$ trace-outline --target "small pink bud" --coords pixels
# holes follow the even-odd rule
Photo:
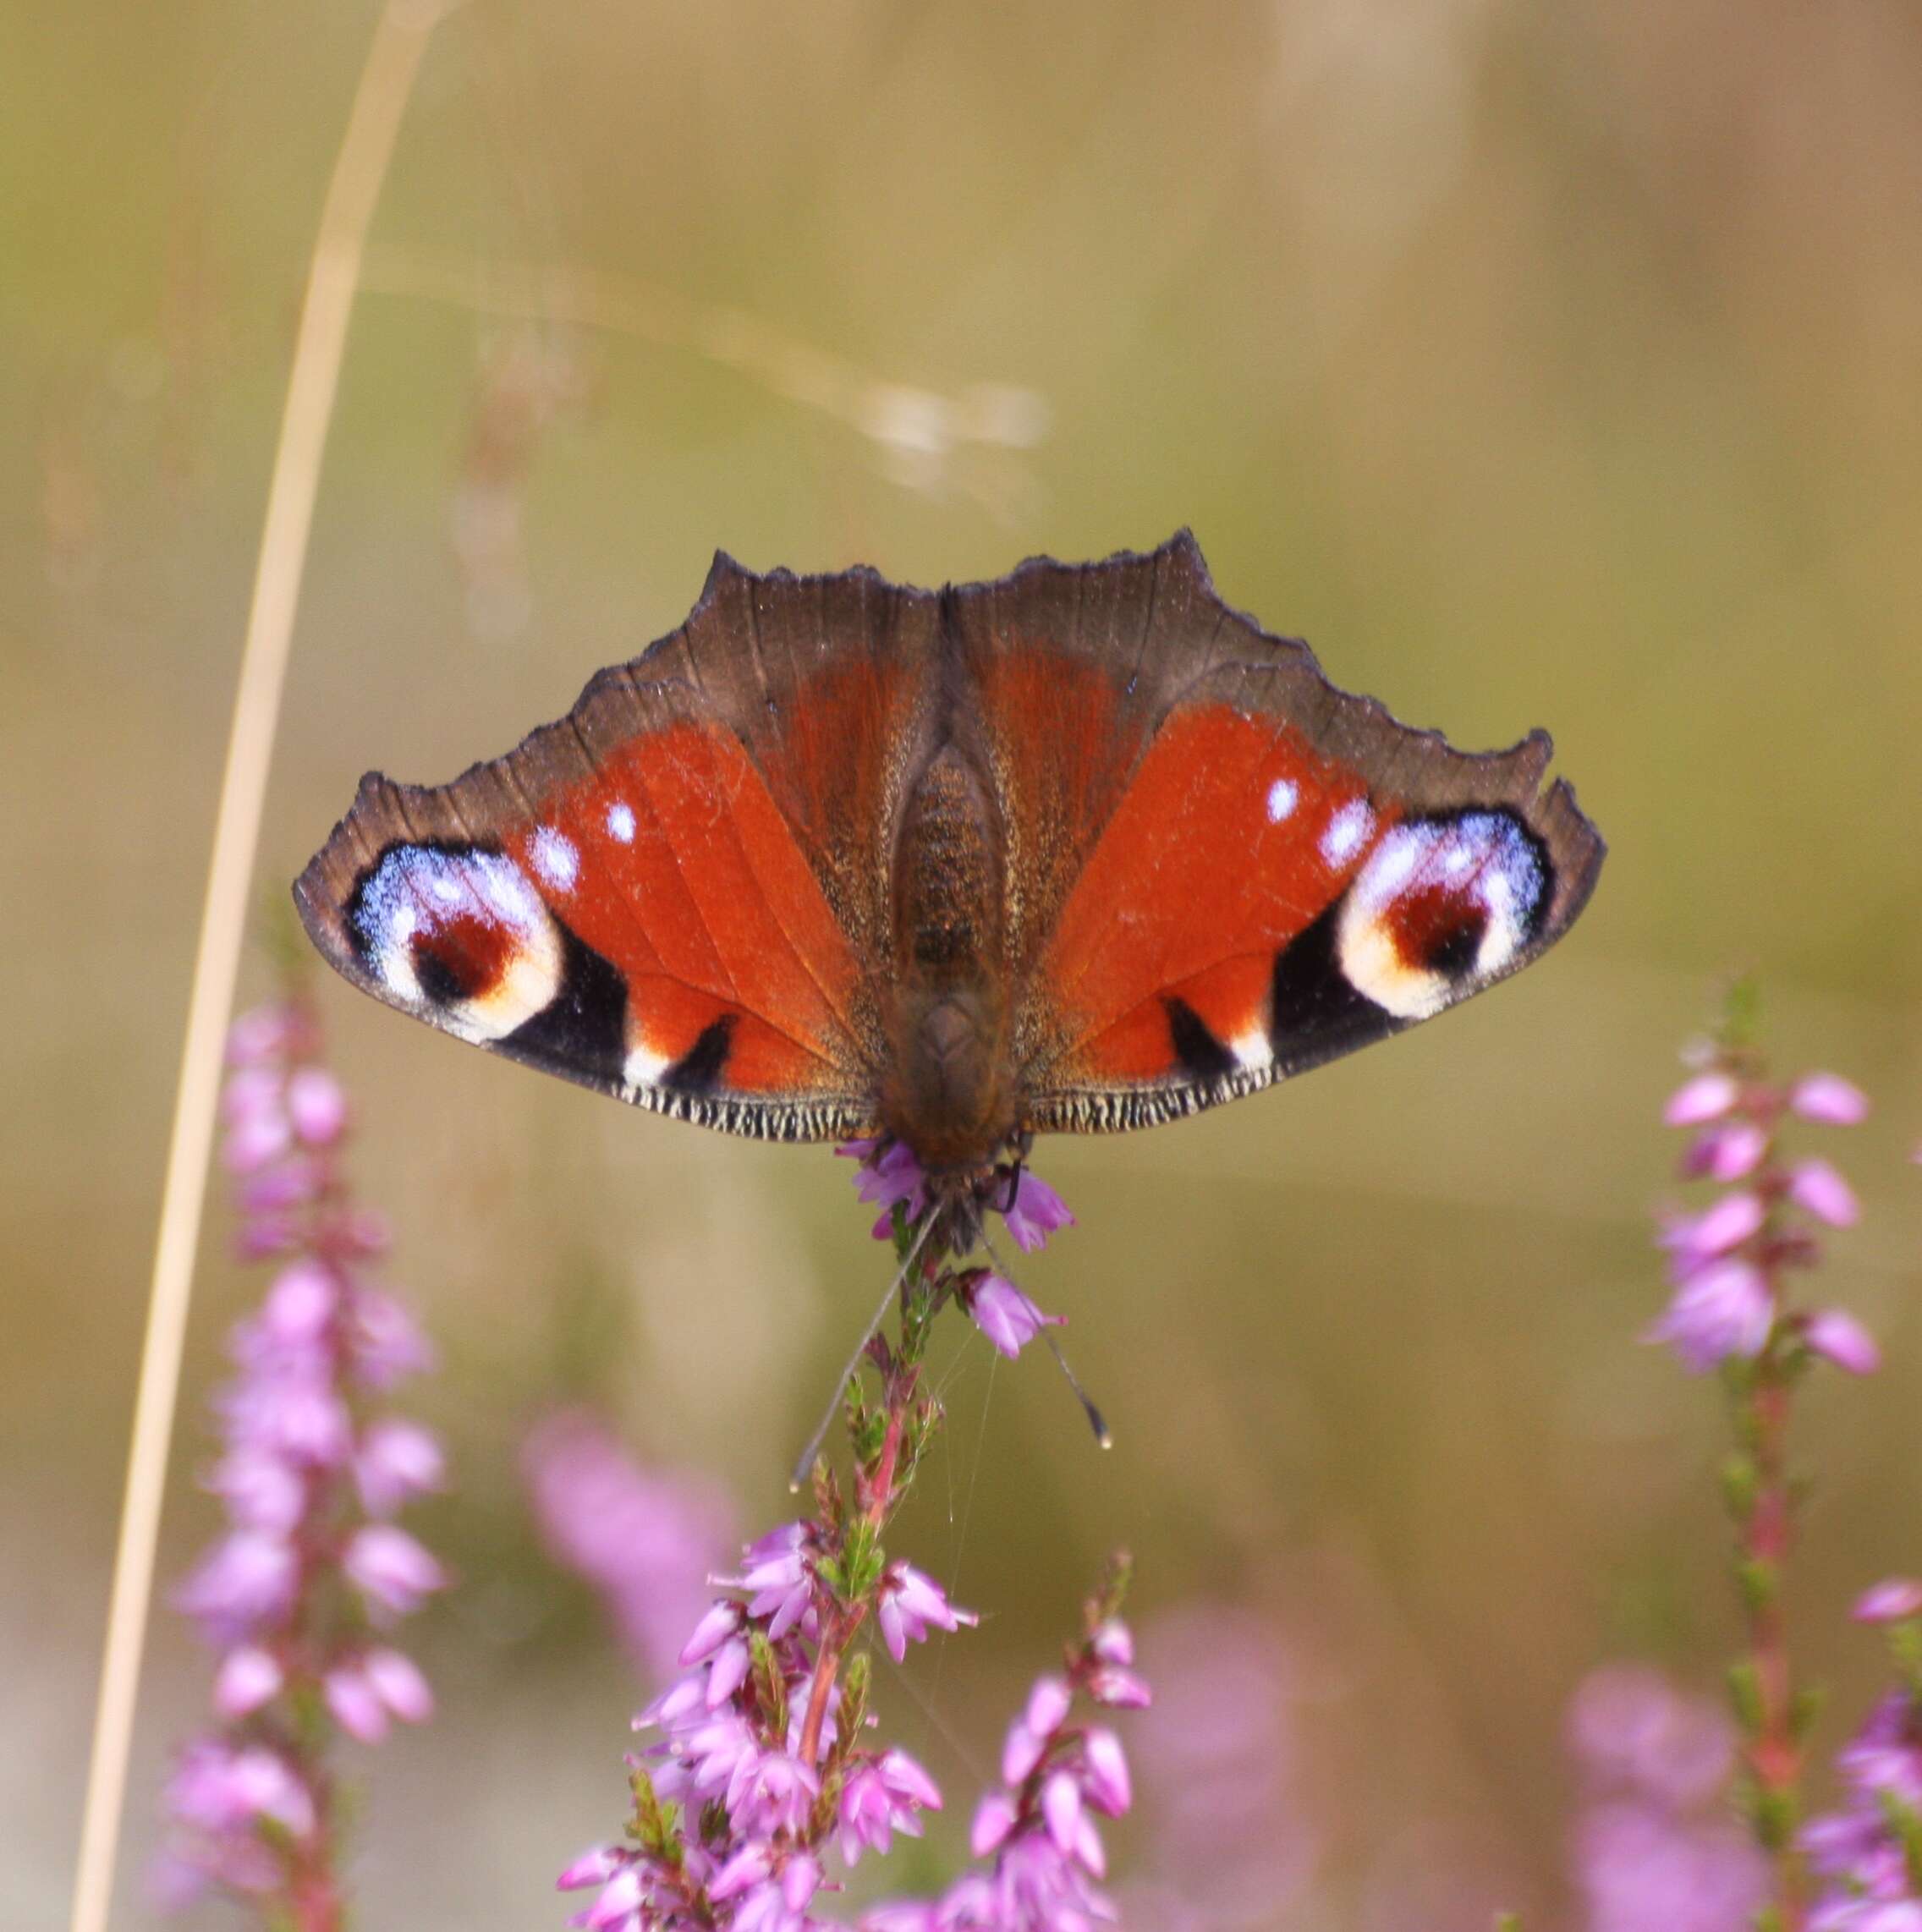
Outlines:
[[[362,1662],[365,1677],[385,1708],[398,1718],[410,1723],[425,1722],[433,1715],[433,1693],[426,1677],[409,1657],[389,1647],[370,1651]]]
[[[1085,1776],[1090,1801],[1110,1817],[1120,1817],[1128,1809],[1132,1801],[1131,1782],[1125,1754],[1116,1734],[1101,1727],[1089,1731],[1085,1745]]]
[[[1050,1836],[1057,1849],[1064,1854],[1072,1852],[1081,1816],[1081,1793],[1074,1776],[1065,1770],[1057,1770],[1046,1780],[1041,1794],[1042,1814]]]
[[[1134,1645],[1132,1633],[1128,1625],[1119,1618],[1110,1618],[1100,1625],[1090,1641],[1093,1655],[1101,1662],[1128,1666],[1134,1661]]]
[[[380,1743],[388,1729],[388,1714],[357,1661],[349,1661],[327,1671],[322,1683],[327,1706],[342,1728],[360,1742],[371,1744]]]
[[[983,1798],[975,1816],[970,1834],[970,1849],[974,1858],[985,1858],[997,1850],[1005,1841],[1015,1824],[1016,1812],[1013,1800],[1004,1792],[991,1792]]]
[[[595,1847],[578,1858],[562,1871],[557,1881],[557,1890],[570,1891],[604,1884],[620,1867],[617,1853],[608,1847]]]
[[[1859,1202],[1845,1177],[1829,1162],[1818,1157],[1798,1161],[1790,1172],[1788,1194],[1806,1210],[1834,1227],[1853,1227],[1859,1217]]]
[[[1862,1622],[1881,1623],[1904,1621],[1922,1614],[1922,1581],[1907,1578],[1887,1579],[1868,1589],[1856,1602],[1853,1613],[1855,1619]]]
[[[284,1682],[284,1672],[277,1660],[262,1647],[250,1645],[231,1651],[222,1661],[217,1677],[213,1695],[214,1708],[221,1716],[231,1720],[244,1717],[262,1707],[278,1693]]]
[[[1733,1078],[1722,1072],[1711,1072],[1692,1078],[1672,1095],[1664,1111],[1665,1123],[1673,1127],[1697,1126],[1727,1115],[1736,1104],[1740,1092]]]
[[[1763,1224],[1764,1209],[1760,1200],[1754,1193],[1744,1191],[1730,1194],[1716,1202],[1684,1230],[1685,1246],[1703,1257],[1724,1254],[1751,1238]]]
[[[689,1667],[710,1655],[739,1629],[742,1614],[739,1605],[729,1600],[716,1602],[704,1615],[678,1658],[681,1667]]]
[[[1755,1172],[1767,1151],[1768,1139],[1762,1128],[1752,1122],[1733,1122],[1717,1132],[1708,1157],[1707,1172],[1712,1178],[1725,1183],[1738,1180]]]
[[[1018,1786],[1024,1782],[1039,1762],[1044,1748],[1044,1739],[1036,1736],[1024,1719],[1017,1718],[1011,1726],[1005,1738],[1002,1762],[1003,1781],[1011,1786]]]
[[[1152,1693],[1145,1682],[1132,1671],[1112,1666],[1096,1671],[1088,1682],[1089,1695],[1097,1703],[1109,1708],[1143,1709],[1152,1704]]]
[[[1855,1318],[1842,1310],[1832,1309],[1817,1313],[1809,1319],[1803,1331],[1803,1340],[1809,1350],[1852,1374],[1864,1375],[1875,1372],[1881,1365],[1881,1353],[1874,1336]]]
[[[713,1710],[731,1699],[747,1678],[751,1666],[751,1653],[746,1638],[737,1636],[728,1640],[714,1654],[709,1669],[704,1698],[707,1708]]]
[[[1057,1731],[1068,1715],[1071,1703],[1071,1692],[1066,1682],[1058,1677],[1045,1676],[1035,1682],[1024,1714],[1027,1728],[1039,1738],[1045,1739]]]
[[[314,1148],[329,1145],[338,1139],[346,1122],[347,1106],[340,1084],[332,1073],[320,1068],[306,1067],[296,1071],[288,1081],[286,1097],[288,1113],[294,1133],[303,1144]]]
[[[1831,1073],[1818,1072],[1804,1076],[1792,1090],[1789,1103],[1793,1111],[1807,1119],[1828,1124],[1855,1125],[1865,1118],[1870,1106],[1865,1095],[1851,1083]]]

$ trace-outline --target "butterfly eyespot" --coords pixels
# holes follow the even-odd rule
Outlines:
[[[1364,866],[1343,905],[1337,938],[1341,969],[1356,990],[1391,1013],[1405,1020],[1426,1018],[1505,970],[1538,931],[1547,899],[1547,864],[1538,842],[1517,818],[1506,811],[1475,810],[1449,818],[1405,822],[1389,830]]]
[[[404,1004],[431,1012],[456,1030],[485,1041],[502,1039],[552,1004],[561,988],[564,952],[559,930],[524,875],[510,858],[480,848],[422,843],[391,846],[362,876],[348,906],[349,927],[364,964]]]

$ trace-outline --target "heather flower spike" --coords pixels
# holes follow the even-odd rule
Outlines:
[[[941,1308],[956,1302],[1011,1354],[1050,1320],[1002,1275],[951,1266],[956,1231],[906,1149],[866,1143],[841,1150],[862,1160],[856,1186],[897,1240],[901,1268],[882,1309],[897,1309],[898,1327],[887,1337],[876,1321],[845,1380],[849,1468],[844,1479],[809,1453],[812,1510],[744,1546],[733,1574],[712,1579],[722,1594],[688,1611],[670,1680],[634,1721],[644,1743],[629,1759],[634,1803],[624,1842],[589,1852],[559,1876],[560,1888],[594,1894],[568,1923],[598,1932],[793,1932],[839,1922],[821,1916],[844,1871],[919,1833],[943,1795],[922,1765],[878,1733],[870,1705],[874,1644],[902,1665],[912,1646],[975,1623],[936,1578],[883,1545],[942,1415],[922,1375],[928,1336]],[[1132,1801],[1125,1754],[1112,1730],[1073,1722],[1076,1706],[1132,1709],[1149,1701],[1119,1611],[1126,1572],[1118,1569],[1087,1611],[1084,1635],[1063,1673],[1040,1681],[1017,1724],[1025,1742],[978,1817],[975,1838],[981,1863],[936,1902],[884,1906],[861,1916],[862,1927],[1063,1932],[1112,1915],[1097,1885],[1106,1862],[1096,1818],[1121,1815]],[[1070,1219],[1052,1192],[1012,1172],[976,1205],[1006,1215],[1019,1242],[1031,1246]]]
[[[1794,1932],[1922,1932],[1886,1913],[1922,1912],[1908,1891],[1908,1859],[1922,1851],[1922,1814],[1897,1820],[1890,1804],[1922,1805],[1922,1749],[1898,1765],[1907,1739],[1922,1740],[1922,1706],[1896,1720],[1885,1707],[1842,1770],[1856,1791],[1852,1807],[1798,1833],[1807,1705],[1791,1671],[1783,1611],[1783,1575],[1793,1540],[1797,1494],[1789,1473],[1787,1429],[1798,1380],[1818,1361],[1862,1375],[1877,1369],[1881,1353],[1870,1331],[1847,1310],[1801,1307],[1791,1293],[1794,1272],[1819,1260],[1822,1232],[1854,1224],[1859,1207],[1846,1179],[1828,1160],[1786,1152],[1783,1134],[1804,1122],[1847,1127],[1864,1118],[1868,1103],[1858,1088],[1831,1073],[1811,1073],[1783,1087],[1773,1082],[1751,1037],[1746,993],[1738,990],[1708,1057],[1667,1103],[1667,1122],[1694,1133],[1681,1172],[1727,1189],[1690,1216],[1667,1216],[1657,1238],[1667,1253],[1672,1299],[1648,1336],[1670,1344],[1689,1369],[1722,1369],[1735,1412],[1737,1446],[1723,1468],[1746,1644],[1729,1677],[1742,1731],[1737,1795],[1765,1870],[1745,1900],[1702,1874],[1701,1826],[1650,1819],[1624,1799],[1595,1813],[1584,1846],[1596,1924],[1650,1923],[1714,1932],[1750,1918]],[[1901,1622],[1922,1605],[1903,1585],[1887,1585],[1863,1600],[1858,1616]],[[1811,1913],[1806,1907],[1804,1858],[1831,1885]],[[1619,1890],[1629,1873],[1645,1890],[1682,1885],[1686,1894],[1624,1899]]]
[[[426,1344],[400,1303],[366,1279],[381,1242],[348,1194],[338,1162],[349,1113],[338,1083],[320,1061],[317,1027],[306,1006],[292,998],[241,1016],[230,1033],[222,1152],[241,1211],[240,1253],[277,1264],[260,1309],[235,1326],[228,1351],[239,1372],[214,1397],[222,1450],[206,1480],[227,1512],[228,1528],[174,1596],[219,1654],[212,1693],[214,1724],[179,1751],[165,1794],[170,1828],[160,1877],[166,1902],[178,1905],[211,1888],[246,1902],[271,1922],[329,1926],[339,1922],[339,1794],[332,1761],[334,1734],[378,1743],[394,1722],[424,1723],[434,1708],[427,1679],[387,1633],[448,1581],[441,1564],[393,1518],[413,1500],[443,1485],[445,1458],[431,1431],[386,1406],[389,1391],[427,1361]]]
[[[1922,1583],[1897,1578],[1874,1587],[1855,1605],[1857,1620],[1885,1626],[1897,1682],[1873,1707],[1853,1740],[1838,1754],[1835,1765],[1844,1788],[1837,1809],[1811,1819],[1800,1831],[1798,1846],[1821,1883],[1807,1921],[1809,1932],[1922,1932]]]

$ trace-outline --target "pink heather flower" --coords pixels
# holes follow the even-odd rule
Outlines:
[[[1922,1616],[1922,1581],[1910,1578],[1892,1578],[1883,1581],[1860,1595],[1852,1614],[1857,1621],[1872,1623],[1900,1622]]]
[[[409,1311],[390,1294],[361,1287],[354,1297],[350,1342],[356,1371],[362,1382],[382,1392],[435,1365],[432,1347]]]
[[[299,1839],[310,1835],[316,1821],[313,1797],[297,1770],[274,1750],[261,1745],[235,1749],[213,1741],[203,1741],[189,1747],[178,1761],[167,1791],[170,1809],[180,1821],[211,1833],[223,1833],[266,1819]]]
[[[1825,1123],[1846,1126],[1859,1124],[1866,1117],[1870,1104],[1862,1091],[1851,1083],[1831,1073],[1818,1072],[1803,1077],[1790,1092],[1789,1106],[1805,1119]]]
[[[859,1200],[881,1205],[881,1212],[871,1230],[876,1239],[892,1239],[893,1206],[903,1205],[909,1221],[919,1221],[929,1205],[927,1177],[910,1148],[903,1141],[869,1139],[855,1140],[836,1148],[837,1155],[862,1162],[854,1179]]]
[[[1724,1196],[1680,1231],[1682,1243],[1691,1254],[1703,1258],[1722,1255],[1751,1238],[1763,1225],[1765,1211],[1761,1199],[1753,1192],[1741,1191]]]
[[[445,1587],[448,1579],[441,1565],[414,1536],[390,1523],[374,1522],[363,1526],[349,1540],[342,1560],[342,1570],[373,1609],[382,1610],[399,1617],[412,1614],[430,1594]]]
[[[213,1698],[216,1714],[229,1721],[250,1715],[277,1695],[285,1682],[285,1673],[281,1665],[269,1651],[257,1645],[244,1645],[229,1652],[222,1660],[217,1673]]]
[[[754,1836],[771,1836],[778,1831],[799,1830],[806,1819],[820,1791],[816,1774],[799,1759],[781,1749],[747,1753],[740,1758],[728,1782],[725,1803],[737,1830]]]
[[[1710,1072],[1692,1078],[1672,1095],[1663,1112],[1666,1123],[1674,1127],[1698,1126],[1727,1115],[1735,1106],[1740,1093],[1736,1081],[1725,1073]]]
[[[557,1889],[567,1891],[605,1884],[621,1867],[622,1853],[608,1847],[596,1847],[584,1853],[563,1870],[557,1880]]]
[[[983,1858],[1001,1848],[1016,1824],[1017,1814],[1014,1800],[1005,1792],[992,1791],[984,1796],[977,1809],[970,1831],[970,1851],[976,1858]]]
[[[1131,1808],[1132,1791],[1127,1761],[1118,1737],[1111,1731],[1098,1727],[1088,1731],[1084,1743],[1084,1771],[1090,1802],[1109,1816],[1119,1818]]]
[[[224,1501],[230,1518],[240,1528],[283,1538],[296,1526],[308,1505],[307,1486],[302,1474],[281,1458],[250,1446],[235,1449],[222,1458],[206,1479],[206,1486]]]
[[[280,1537],[252,1529],[239,1529],[228,1535],[212,1550],[174,1594],[175,1606],[200,1623],[216,1643],[232,1642],[261,1625],[277,1622],[290,1610],[299,1583],[299,1563],[292,1547]]]
[[[1096,1628],[1090,1643],[1091,1654],[1101,1662],[1126,1666],[1133,1665],[1135,1653],[1133,1634],[1128,1625],[1118,1618],[1108,1618]]]
[[[1008,1205],[1002,1210],[1010,1235],[1024,1252],[1034,1253],[1045,1246],[1049,1237],[1061,1228],[1074,1225],[1074,1217],[1057,1194],[1024,1165],[1019,1169]]]
[[[941,1809],[940,1792],[924,1770],[906,1754],[898,1749],[887,1752],[879,1761],[861,1765],[843,1784],[838,1813],[839,1844],[843,1860],[851,1869],[867,1848],[886,1856],[894,1832],[913,1836],[920,1836],[920,1810]]]
[[[1047,1326],[1063,1326],[1065,1318],[1046,1315],[1013,1282],[990,1270],[979,1275],[962,1293],[963,1304],[977,1326],[1000,1353],[1012,1359]]]
[[[427,1679],[410,1658],[390,1647],[370,1650],[361,1661],[364,1676],[387,1710],[403,1721],[417,1724],[428,1721],[434,1713],[434,1698]]]
[[[333,1781],[326,1757],[337,1733],[376,1743],[396,1716],[419,1722],[431,1711],[431,1696],[420,1671],[398,1651],[365,1649],[365,1617],[339,1586],[344,1572],[398,1613],[441,1580],[438,1565],[404,1530],[365,1521],[442,1480],[440,1445],[426,1429],[382,1411],[376,1399],[404,1356],[417,1364],[426,1348],[399,1304],[361,1285],[356,1268],[376,1247],[376,1229],[349,1201],[338,1161],[347,1111],[337,1082],[316,1061],[318,1029],[296,1007],[282,1005],[236,1023],[222,1110],[243,1255],[282,1262],[256,1312],[234,1326],[228,1351],[238,1373],[213,1397],[222,1444],[206,1485],[222,1502],[228,1529],[181,1586],[176,1599],[221,1651],[212,1690],[214,1727],[183,1751],[166,1794],[171,1827],[161,1867],[172,1899],[217,1887],[247,1900],[264,1921],[338,1919],[342,1906],[332,1861]]]
[[[903,1660],[908,1643],[924,1641],[931,1627],[953,1633],[964,1624],[971,1627],[979,1621],[974,1613],[953,1609],[938,1584],[910,1564],[898,1562],[890,1566],[881,1586],[876,1614],[887,1649],[897,1663]]]
[[[1743,1260],[1726,1260],[1708,1264],[1686,1277],[1664,1315],[1646,1331],[1645,1340],[1670,1342],[1688,1369],[1700,1373],[1733,1356],[1753,1357],[1761,1351],[1774,1321],[1774,1306],[1767,1280],[1754,1265]]]
[[[750,1593],[747,1613],[753,1618],[767,1617],[770,1639],[777,1640],[804,1619],[813,1608],[815,1583],[811,1567],[810,1542],[810,1525],[800,1523],[785,1525],[746,1548],[747,1566],[738,1586]]]
[[[1847,1794],[1837,1810],[1809,1821],[1801,1835],[1802,1847],[1824,1885],[1808,1923],[1822,1932],[1893,1932],[1913,1923],[1901,1913],[1922,1914],[1922,1903],[1911,1868],[1908,1845],[1922,1819],[1922,1713],[1911,1690],[1892,1692],[1874,1707],[1856,1737],[1835,1760]]]
[[[388,1712],[358,1660],[335,1666],[323,1677],[323,1691],[329,1712],[344,1732],[364,1743],[378,1743],[388,1730]]]
[[[445,1479],[445,1457],[438,1438],[424,1426],[403,1418],[387,1417],[370,1426],[363,1435],[354,1458],[354,1473],[362,1503],[371,1516],[390,1517],[411,1500],[440,1489]]]
[[[1818,1157],[1801,1161],[1789,1170],[1788,1196],[1808,1212],[1836,1227],[1853,1227],[1860,1214],[1858,1201],[1848,1182],[1831,1163]]]
[[[1726,1184],[1752,1174],[1761,1163],[1767,1151],[1768,1136],[1763,1128],[1752,1122],[1731,1122],[1707,1137],[1705,1170],[1710,1177]]]
[[[1150,1707],[1153,1694],[1146,1682],[1133,1671],[1109,1666],[1092,1671],[1087,1682],[1088,1693],[1095,1702],[1107,1708],[1141,1710]]]
[[[1867,1329],[1853,1316],[1842,1309],[1829,1309],[1810,1315],[1803,1327],[1802,1338],[1807,1347],[1848,1372],[1860,1375],[1873,1374],[1880,1368],[1881,1358],[1878,1344]]]
[[[332,1074],[322,1068],[310,1066],[297,1069],[288,1080],[286,1093],[287,1113],[294,1136],[305,1144],[314,1147],[329,1147],[340,1138],[346,1124],[347,1111],[344,1093]]]

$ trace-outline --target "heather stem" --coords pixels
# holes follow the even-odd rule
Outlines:
[[[903,1442],[913,1419],[920,1384],[920,1364],[928,1331],[928,1285],[953,1250],[940,1228],[914,1243],[904,1219],[897,1237],[904,1265],[915,1262],[903,1282],[900,1341],[896,1348],[877,1341],[869,1349],[881,1370],[886,1415],[882,1440],[870,1474],[859,1474],[858,1494],[865,1501],[856,1518],[860,1540],[879,1555],[880,1537],[912,1483],[913,1464],[903,1473],[900,1465]],[[885,1572],[877,1560],[865,1588],[859,1591],[822,1633],[799,1746],[799,1758],[811,1770],[818,1763],[821,1739],[837,1678],[851,1644],[865,1622]],[[843,1529],[843,1556],[856,1540]]]

